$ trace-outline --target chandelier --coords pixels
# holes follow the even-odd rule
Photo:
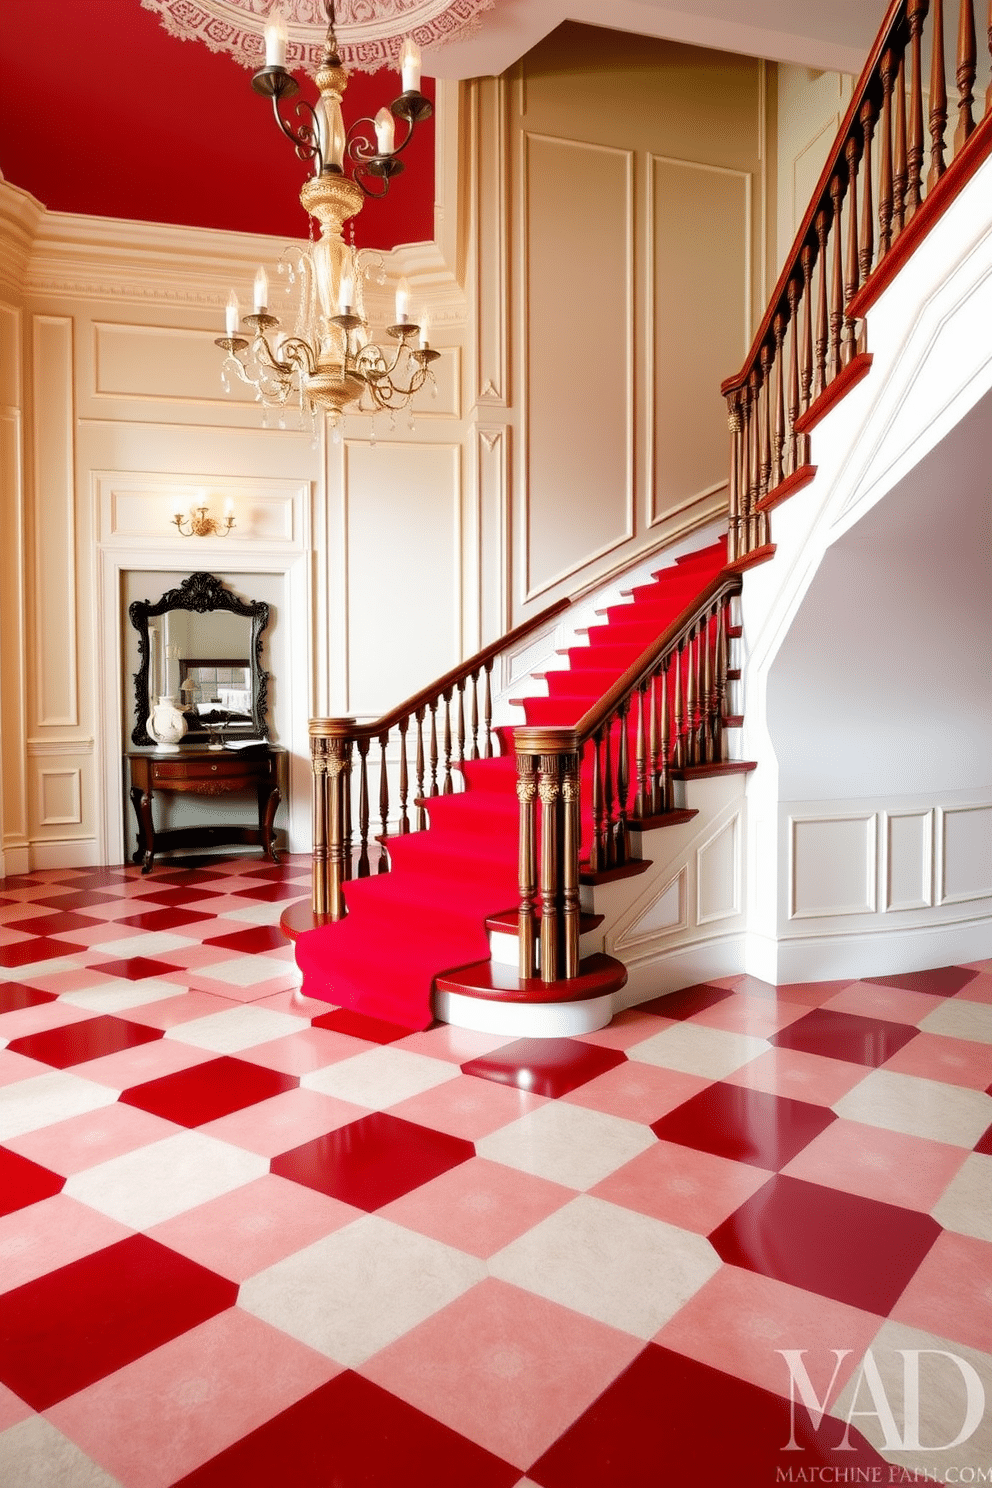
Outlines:
[[[251,387],[265,407],[283,409],[294,395],[303,414],[326,411],[336,432],[344,412],[376,413],[406,408],[425,384],[434,382],[431,364],[440,354],[429,345],[427,325],[410,320],[409,287],[402,279],[395,293],[395,322],[385,331],[392,344],[383,347],[375,343],[364,309],[364,282],[375,275],[384,283],[379,256],[344,241],[343,226],[361,210],[366,196],[383,196],[405,165],[400,157],[419,122],[431,117],[431,103],[420,91],[420,53],[409,37],[401,53],[402,94],[372,119],[359,119],[346,131],[340,109],[349,74],[338,53],[334,0],[324,0],[328,24],[323,55],[313,76],[320,96],[314,105],[302,99],[295,106],[296,122],[288,120],[281,106],[298,92],[298,84],[286,68],[287,26],[280,8],[272,10],[265,28],[266,65],[251,78],[254,91],[271,99],[276,120],[300,159],[313,163],[313,174],[303,185],[299,199],[312,220],[308,247],[285,252],[278,268],[299,291],[294,327],[285,333],[269,305],[268,275],[262,267],[255,276],[253,313],[242,316],[233,290],[227,303],[226,334],[215,343],[228,353],[221,373],[228,391],[231,372]],[[397,142],[397,123],[406,129]]]

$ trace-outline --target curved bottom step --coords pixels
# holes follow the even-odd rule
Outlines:
[[[603,954],[596,954],[581,961],[579,977],[548,984],[538,979],[522,979],[509,967],[488,960],[436,977],[434,1000],[435,1015],[444,1022],[477,1031],[520,1037],[560,1037],[591,1032],[608,1025],[615,1011],[614,995],[626,984],[627,970],[619,961]]]

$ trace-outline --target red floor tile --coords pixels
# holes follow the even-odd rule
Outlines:
[[[656,998],[648,1002],[639,1004],[636,1011],[640,1013],[653,1013],[662,1017],[680,1021],[691,1017],[696,1013],[734,996],[731,990],[704,984],[698,984]]]
[[[473,1144],[465,1140],[410,1123],[385,1112],[376,1112],[272,1159],[271,1171],[370,1212],[374,1211],[474,1156]]]
[[[346,1371],[183,1479],[174,1488],[273,1488],[277,1483],[298,1488],[513,1488],[520,1478],[519,1470],[351,1371]]]
[[[709,1240],[724,1261],[883,1316],[888,1313],[942,1230],[928,1215],[778,1174],[710,1235]]]
[[[47,937],[55,937],[73,930],[86,929],[98,927],[105,922],[91,916],[83,915],[73,911],[63,911],[6,922],[5,929]]]
[[[37,962],[42,962],[80,953],[80,947],[69,942],[43,937],[32,938],[0,947],[0,966],[11,968]]]
[[[978,975],[978,971],[964,966],[952,966],[924,971],[862,979],[871,983],[925,993],[940,997],[953,996]]]
[[[146,932],[159,932],[214,919],[213,915],[208,912],[198,912],[177,907],[163,906],[146,910],[117,920],[116,925],[132,928]]]
[[[45,1003],[55,1000],[55,994],[15,982],[2,982],[0,986],[0,1015]]]
[[[0,1215],[9,1214],[59,1193],[66,1179],[12,1151],[0,1146]]]
[[[208,937],[203,941],[204,945],[215,946],[248,955],[285,947],[290,943],[288,939],[277,926],[260,925],[248,927],[233,933]]]
[[[224,1056],[164,1076],[124,1091],[120,1098],[122,1103],[134,1106],[182,1126],[194,1128],[299,1086],[297,1077],[280,1073],[263,1066]]]
[[[363,1015],[344,1008],[335,1008],[329,1012],[313,1019],[312,1026],[341,1033],[373,1043],[388,1044],[409,1036],[410,1029]]]
[[[33,903],[64,912],[73,910],[119,902],[118,896],[96,889],[73,889],[37,898]]]
[[[103,974],[130,980],[141,980],[153,977],[169,977],[177,968],[171,963],[143,957],[132,957],[125,959],[99,962],[96,968]],[[78,952],[80,947],[73,947]]]
[[[58,1068],[63,1069],[162,1038],[163,1031],[112,1016],[100,1016],[66,1026],[35,1033],[12,1041],[8,1047],[14,1052]]]
[[[187,906],[190,901],[190,892],[188,887],[171,886],[166,888],[150,889],[147,893],[141,895],[141,903],[152,906],[165,907]],[[198,904],[202,901],[208,903],[212,899],[220,896],[220,890],[197,887],[195,899]]]
[[[144,1236],[136,1235],[66,1266],[0,1297],[0,1379],[39,1412],[80,1390],[235,1303],[237,1286]]]
[[[249,900],[265,902],[273,902],[287,900],[296,900],[307,897],[307,884],[300,882],[289,882],[283,883],[275,882],[273,883],[261,883],[255,886],[238,890],[239,895]]]
[[[542,1488],[662,1488],[691,1485],[709,1488],[766,1488],[779,1481],[778,1469],[792,1467],[795,1481],[820,1481],[819,1466],[832,1474],[821,1480],[834,1482],[835,1448],[844,1431],[844,1423],[826,1415],[816,1433],[805,1410],[797,1409],[795,1419],[796,1450],[782,1455],[792,1435],[789,1400],[652,1343],[528,1472],[528,1477]],[[852,1450],[843,1452],[842,1467],[848,1469],[876,1467],[887,1473],[887,1464],[853,1428],[849,1439]],[[800,1477],[801,1467],[812,1475]]]
[[[914,1027],[886,1020],[869,1018],[821,1007],[813,1010],[795,1022],[771,1036],[769,1040],[776,1047],[798,1050],[851,1063],[878,1068],[918,1035]]]
[[[711,1085],[650,1125],[652,1131],[661,1139],[776,1172],[837,1118],[828,1108],[735,1085],[720,1083]]]
[[[973,1149],[975,1152],[988,1155],[992,1155],[992,1125],[990,1125]],[[992,1085],[987,1089],[986,1093],[992,1095]]]
[[[620,1051],[564,1038],[519,1039],[461,1065],[463,1073],[515,1087],[533,1094],[554,1098],[564,1095],[611,1069],[626,1062],[626,1056]]]

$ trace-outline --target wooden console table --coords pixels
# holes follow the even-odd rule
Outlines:
[[[142,862],[142,873],[150,873],[156,852],[177,848],[237,844],[260,845],[274,863],[279,861],[274,845],[273,821],[282,796],[278,784],[280,762],[286,751],[267,745],[241,750],[214,750],[196,746],[182,747],[178,753],[166,753],[153,749],[136,749],[127,753],[131,782],[130,793],[137,820],[138,844],[131,861]],[[152,803],[157,792],[209,796],[251,792],[258,793],[258,827],[196,825],[155,832]]]

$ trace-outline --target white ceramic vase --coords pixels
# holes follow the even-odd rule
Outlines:
[[[160,696],[146,723],[147,731],[161,752],[179,752],[179,741],[187,731],[187,722],[172,697]]]

